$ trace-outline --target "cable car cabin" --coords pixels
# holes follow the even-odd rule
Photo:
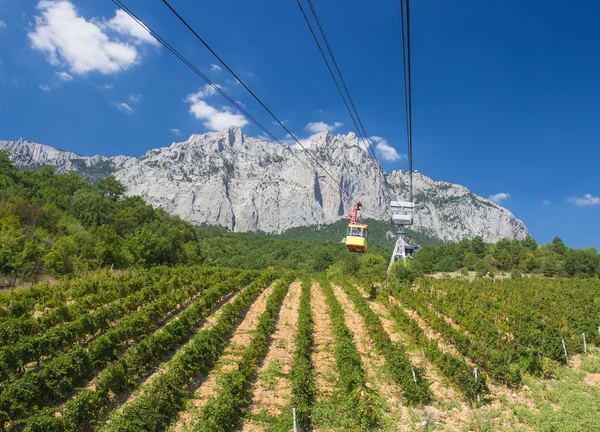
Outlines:
[[[357,222],[358,212],[363,205],[358,201],[352,213],[348,215],[351,219],[347,230],[346,241],[346,245],[349,251],[355,253],[367,253],[368,225],[359,223]]]
[[[368,225],[355,223],[350,223],[347,229],[346,244],[349,252],[360,253],[367,253],[367,247]]]

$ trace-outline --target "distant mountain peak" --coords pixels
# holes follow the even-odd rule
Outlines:
[[[88,157],[25,141],[0,141],[0,149],[8,149],[13,160],[22,168],[55,165],[59,173],[75,169],[93,182],[112,173],[126,186],[128,195],[139,195],[152,205],[158,206],[191,222],[224,226],[236,231],[260,230],[267,232],[281,232],[292,227],[332,223],[342,218],[353,205],[352,197],[365,205],[362,216],[383,220],[390,216],[388,205],[389,199],[408,199],[409,173],[403,170],[394,170],[386,176],[391,189],[387,191],[376,163],[360,145],[355,133],[335,134],[325,131],[312,136],[310,150],[320,163],[350,194],[343,192],[303,150],[246,136],[240,128],[232,127],[219,132],[192,135],[185,141],[149,151],[139,158],[120,156],[110,158],[99,155]],[[491,242],[504,238],[524,238],[527,234],[526,226],[505,208],[473,193],[463,186],[434,180],[420,173],[414,173],[413,179],[416,208],[414,230],[445,240],[457,240],[478,235]]]

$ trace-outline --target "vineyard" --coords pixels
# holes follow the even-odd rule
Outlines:
[[[54,285],[43,284],[0,294],[0,429],[8,431],[260,431],[292,431],[295,417],[299,430],[600,430],[600,357],[600,282],[596,279],[479,279],[475,281],[420,279],[411,285],[390,281],[381,284],[361,283],[333,272],[310,275],[273,270],[237,270],[223,267],[175,266],[118,272],[96,272]]]

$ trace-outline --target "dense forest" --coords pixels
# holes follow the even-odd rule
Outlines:
[[[342,242],[346,221],[342,220],[328,226],[294,228],[279,236],[257,233],[232,233],[212,227],[198,227],[148,205],[138,196],[126,197],[124,186],[111,176],[92,184],[74,172],[56,174],[53,167],[47,166],[37,170],[18,170],[5,151],[0,153],[0,282],[5,285],[46,275],[62,276],[103,268],[123,269],[133,267],[202,263],[246,269],[284,268],[299,270],[322,271],[337,263],[337,268],[347,274],[367,276],[384,276],[393,245],[392,226],[385,222],[370,220],[370,253],[363,257],[348,254]],[[558,237],[543,247],[530,237],[523,240],[502,240],[494,244],[487,244],[479,237],[446,245],[414,232],[409,232],[409,238],[425,247],[419,251],[409,266],[397,270],[413,277],[437,272],[474,271],[481,276],[496,272],[539,273],[546,276],[587,277],[600,275],[600,257],[595,249],[568,249]]]
[[[324,270],[337,261],[348,260],[350,268],[364,266],[384,271],[392,248],[377,245],[371,248],[369,256],[349,259],[344,245],[338,242],[317,242],[309,240],[298,240],[257,233],[240,234],[209,227],[198,227],[145,204],[141,197],[124,197],[125,188],[112,176],[92,184],[74,172],[56,174],[53,167],[47,166],[37,170],[18,170],[6,152],[0,152],[0,284],[14,284],[16,280],[36,279],[43,275],[63,276],[103,268],[123,269],[133,267],[148,267],[156,265],[194,264],[203,263],[250,269],[273,267],[317,271]]]
[[[521,240],[513,240],[503,239],[494,244],[485,244],[481,237],[476,237],[471,240],[465,239],[456,243],[425,247],[416,254],[412,263],[412,269],[419,274],[425,274],[441,272],[466,271],[476,271],[479,276],[492,275],[496,272],[510,272],[516,277],[523,273],[535,273],[542,274],[547,277],[592,277],[600,275],[600,257],[595,248],[583,249],[573,249],[566,247],[561,238],[555,237],[551,243],[541,246],[531,237]]]

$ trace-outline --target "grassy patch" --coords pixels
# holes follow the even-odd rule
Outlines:
[[[281,370],[281,365],[280,360],[277,358],[272,360],[261,374],[260,379],[264,384],[266,388],[270,390],[274,389],[278,378],[284,376]]]
[[[537,410],[515,409],[516,414],[522,422],[531,426],[536,430],[564,432],[593,431],[600,430],[600,388],[588,385],[584,381],[585,373],[573,371],[567,368],[559,368],[557,381],[542,380],[531,378],[526,379],[532,391],[533,397]],[[589,361],[590,368],[595,367],[593,361]]]
[[[596,350],[596,355],[584,356],[582,359],[581,371],[582,370],[589,373],[600,373],[600,358]]]

